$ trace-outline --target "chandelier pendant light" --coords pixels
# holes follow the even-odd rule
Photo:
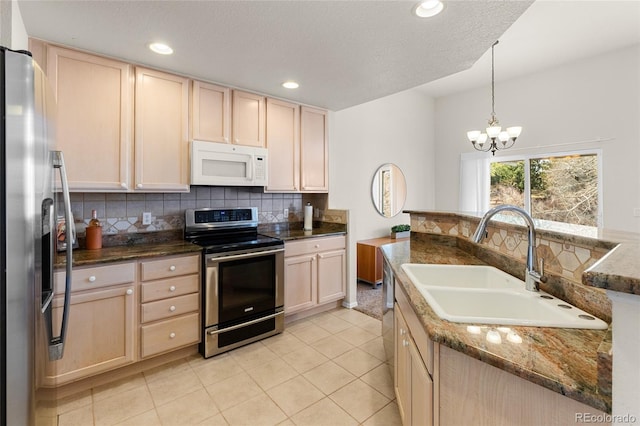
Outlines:
[[[488,126],[484,132],[477,130],[467,131],[467,137],[475,149],[481,151],[486,152],[491,151],[493,156],[497,150],[507,149],[513,146],[516,140],[522,131],[522,127],[518,126],[509,127],[503,130],[495,113],[495,90],[494,67],[494,48],[500,41],[496,41],[491,48],[492,67],[491,82],[492,106],[491,118],[488,121]],[[500,142],[499,145],[496,141]]]

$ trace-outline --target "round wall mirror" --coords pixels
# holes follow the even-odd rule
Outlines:
[[[394,164],[390,163],[386,163],[379,167],[374,175],[372,185],[372,201],[378,213],[385,217],[392,217],[400,213],[404,206],[406,199],[406,183],[405,178],[400,168]]]

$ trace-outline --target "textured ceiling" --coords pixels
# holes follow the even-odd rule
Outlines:
[[[411,13],[417,1],[90,1],[48,1],[20,0],[19,6],[28,34],[35,37],[190,76],[334,110],[342,109],[424,84],[471,67],[530,5],[533,1],[445,1],[445,10],[433,19],[419,19]],[[150,52],[146,46],[152,41],[164,41],[174,48],[174,56],[160,56]],[[280,83],[290,79],[298,81],[301,87],[293,92],[282,88]]]

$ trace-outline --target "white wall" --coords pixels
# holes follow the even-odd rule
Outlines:
[[[387,236],[392,225],[410,222],[408,214],[400,214],[392,218],[385,218],[378,214],[372,203],[371,186],[374,173],[380,165],[390,162],[400,167],[405,175],[408,192],[405,209],[434,209],[435,189],[433,151],[434,113],[434,100],[416,91],[406,91],[333,113],[330,117],[330,179],[329,208],[349,209],[348,250],[351,256],[348,260],[348,285],[347,304],[356,302],[356,241],[364,239]]]
[[[15,0],[0,0],[0,45],[16,50],[28,50],[28,36],[20,12],[17,1]]]
[[[508,81],[496,83],[496,113],[503,126],[523,125],[523,132],[515,147],[504,152],[506,156],[525,151],[556,152],[579,149],[603,148],[603,169],[604,229],[640,232],[640,217],[633,217],[633,209],[640,207],[640,45],[631,47]],[[436,180],[437,184],[436,207],[442,210],[458,210],[459,157],[462,152],[474,152],[466,137],[466,131],[485,126],[491,111],[490,79],[486,87],[436,99]],[[602,142],[572,144],[575,142],[591,141],[604,138]]]

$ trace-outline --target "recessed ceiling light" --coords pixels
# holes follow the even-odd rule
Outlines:
[[[417,16],[423,18],[432,17],[440,13],[443,9],[444,5],[440,0],[428,0],[420,2],[415,8],[414,11]]]
[[[164,55],[169,55],[173,53],[173,49],[169,46],[165,44],[161,43],[151,43],[149,46],[150,50],[151,50],[156,53]]]
[[[297,82],[293,81],[287,81],[283,83],[282,82],[282,86],[288,89],[295,89],[299,87],[299,85]]]

